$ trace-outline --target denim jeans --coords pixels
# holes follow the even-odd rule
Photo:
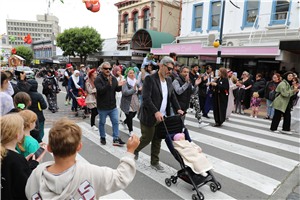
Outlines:
[[[170,116],[171,116],[175,115],[171,102],[170,104]]]
[[[235,102],[236,106],[235,111],[237,113],[241,113],[241,101],[240,100],[236,100]],[[239,109],[239,112],[236,111]]]
[[[99,127],[100,137],[106,137],[105,130],[105,128],[106,118],[108,114],[112,123],[113,135],[113,140],[116,140],[119,136],[119,129],[118,116],[118,112],[117,108],[115,108],[111,110],[99,110],[98,108],[99,118]]]
[[[270,106],[272,103],[272,101],[267,99],[267,116],[272,117],[273,119],[274,116],[275,108],[274,108]]]

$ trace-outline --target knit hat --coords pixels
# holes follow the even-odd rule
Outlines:
[[[183,133],[179,133],[177,134],[173,137],[173,141],[177,141],[178,140],[182,137],[186,135]]]
[[[73,67],[71,64],[67,64],[67,69],[69,69]]]

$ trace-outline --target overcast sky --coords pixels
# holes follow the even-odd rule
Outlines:
[[[101,38],[110,38],[117,37],[118,21],[118,16],[117,7],[113,5],[119,0],[100,0],[101,4],[100,11],[96,13],[94,13],[86,9],[86,7],[82,0],[64,0],[64,4],[59,1],[61,0],[50,0],[51,4],[51,9],[50,13],[54,15],[59,18],[59,25],[61,28],[61,32],[65,29],[76,27],[89,26],[94,28],[101,34]],[[36,15],[45,14],[47,11],[48,0],[0,0],[0,34],[7,33],[6,26],[6,19],[15,19],[36,21]]]

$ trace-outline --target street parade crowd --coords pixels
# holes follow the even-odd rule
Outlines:
[[[254,77],[245,70],[241,77],[237,77],[230,69],[222,68],[214,71],[210,65],[204,66],[204,72],[197,63],[190,66],[182,65],[176,61],[176,53],[171,53],[158,62],[153,61],[153,55],[149,54],[144,59],[141,69],[137,67],[112,66],[107,62],[102,63],[97,69],[90,66],[81,65],[79,71],[69,63],[61,79],[57,78],[58,71],[53,68],[42,69],[35,77],[43,77],[42,94],[38,92],[38,83],[35,78],[27,79],[25,73],[21,73],[16,83],[12,82],[13,74],[8,71],[1,71],[1,199],[71,199],[88,198],[92,189],[96,198],[126,188],[135,176],[135,163],[133,159],[138,160],[139,152],[151,143],[151,167],[160,172],[165,171],[159,162],[159,157],[162,139],[157,136],[156,131],[158,126],[167,116],[180,115],[184,120],[187,112],[194,113],[200,128],[208,125],[202,121],[202,117],[209,118],[208,113],[212,110],[215,123],[211,126],[220,128],[233,113],[239,115],[244,114],[246,110],[251,108],[250,118],[257,118],[263,97],[267,102],[267,115],[264,119],[271,120],[270,133],[279,132],[278,128],[282,122],[281,133],[286,134],[300,133],[300,107],[299,78],[295,69],[288,71],[283,70],[274,74],[268,83],[260,72]],[[74,122],[66,118],[55,121],[49,133],[49,144],[43,143],[45,119],[43,112],[48,108],[52,113],[59,112],[57,99],[62,87],[66,88],[65,106],[70,106],[76,118],[82,110],[85,116],[90,114],[90,121],[91,131],[99,131],[101,144],[106,146],[106,138],[105,127],[107,116],[111,119],[114,146],[124,146],[125,142],[119,137],[119,124],[128,131],[127,152],[116,170],[82,163],[75,160],[76,154],[82,148],[80,127]],[[133,134],[133,119],[137,116],[140,122],[141,138]],[[53,153],[54,161],[46,162],[41,162],[46,152]],[[185,140],[184,135],[177,135],[173,140],[179,143]],[[99,123],[97,128],[95,120],[99,114]],[[195,147],[197,152],[201,154],[201,148]],[[211,168],[210,164],[205,161],[207,168]],[[206,176],[200,169],[199,174]],[[40,150],[40,154],[35,153]],[[97,174],[97,179],[93,178]]]

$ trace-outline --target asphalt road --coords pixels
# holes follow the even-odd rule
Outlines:
[[[222,128],[209,126],[199,129],[193,114],[188,113],[186,119],[186,125],[193,141],[200,146],[210,162],[214,167],[213,173],[215,177],[222,185],[221,190],[214,193],[210,190],[209,185],[204,186],[200,188],[206,199],[267,199],[276,192],[295,167],[299,166],[299,159],[300,151],[299,144],[300,138],[299,134],[287,135],[273,133],[269,131],[270,123],[268,120],[249,118],[249,115],[232,115],[229,121],[225,122]],[[150,167],[150,146],[147,147],[140,152],[139,160],[136,162],[137,172],[133,181],[126,189],[102,198],[103,199],[191,199],[192,194],[196,194],[191,185],[179,180],[169,188],[165,183],[165,178],[169,178],[180,169],[180,165],[174,158],[169,151],[164,141],[162,141],[162,149],[160,155],[160,160],[165,169],[164,173],[157,172]],[[44,141],[47,141],[47,135],[52,125],[53,121],[58,120],[62,117],[67,117],[75,121],[83,129],[83,149],[77,154],[77,159],[97,165],[102,166],[117,167],[120,159],[126,150],[126,147],[114,147],[112,144],[112,134],[111,121],[107,119],[106,127],[107,139],[107,146],[100,145],[99,136],[99,132],[90,130],[90,119],[75,118],[74,114],[71,110],[71,106],[65,106],[64,103],[66,93],[63,87],[61,92],[58,96],[58,104],[60,108],[58,112],[53,114],[49,110],[45,110],[44,113],[46,120]],[[134,133],[140,136],[140,127],[138,119],[134,118]],[[129,137],[126,131],[120,125],[120,136],[125,142]],[[212,124],[214,123],[212,112],[209,112],[210,119],[203,118],[204,122]],[[52,156],[48,152],[43,161],[53,160]],[[39,85],[39,93],[42,89],[41,85]],[[43,79],[37,79],[40,84]]]

